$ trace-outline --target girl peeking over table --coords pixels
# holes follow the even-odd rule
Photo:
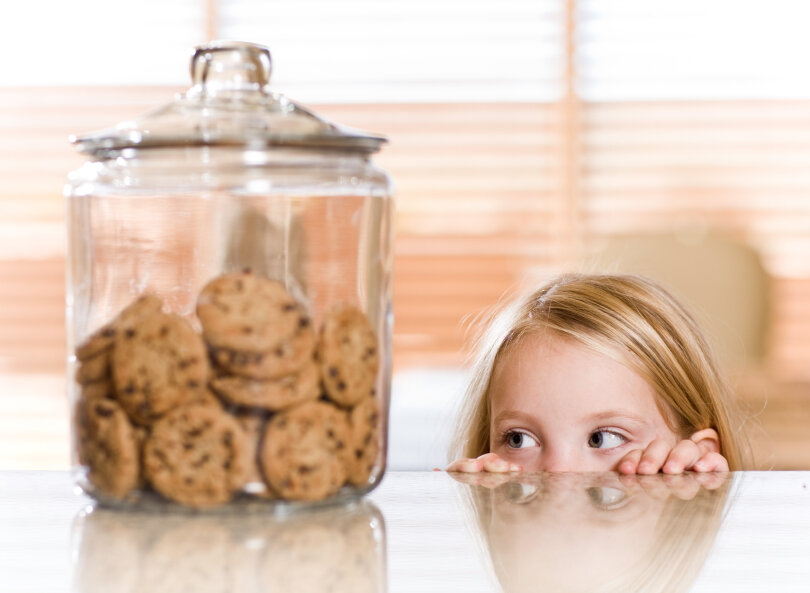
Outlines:
[[[666,290],[647,279],[626,275],[563,275],[496,314],[479,341],[479,348],[463,409],[449,471],[470,472],[585,472],[616,471],[622,474],[679,474],[685,472],[720,472],[740,470],[746,465],[744,436],[733,407],[732,394],[707,341],[691,314]]]

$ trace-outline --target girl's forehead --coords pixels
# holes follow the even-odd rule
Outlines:
[[[491,385],[492,408],[512,407],[534,409],[556,405],[556,409],[565,408],[597,413],[601,410],[620,409],[637,410],[647,413],[656,407],[657,395],[646,379],[627,364],[572,339],[556,333],[546,332],[525,336],[504,353],[494,370]]]

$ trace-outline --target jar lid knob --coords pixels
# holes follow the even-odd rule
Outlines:
[[[261,89],[269,83],[272,68],[271,56],[267,47],[254,43],[231,41],[215,41],[210,43],[196,47],[192,55],[190,68],[192,81],[195,87],[206,92],[222,89]]]

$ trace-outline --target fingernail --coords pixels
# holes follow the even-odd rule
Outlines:
[[[522,467],[519,465],[515,464],[511,464],[509,469],[514,472],[518,472],[522,471]]]
[[[697,471],[705,471],[706,467],[704,463],[702,462],[698,462],[694,464],[693,469]]]

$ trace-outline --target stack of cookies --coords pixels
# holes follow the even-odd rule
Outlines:
[[[265,498],[316,501],[335,495],[344,485],[366,486],[380,456],[380,410],[375,388],[379,364],[378,340],[365,315],[355,307],[340,304],[327,312],[317,332],[304,305],[291,296],[282,284],[245,272],[225,274],[210,281],[199,294],[196,313],[203,331],[199,334],[185,318],[163,312],[161,299],[150,295],[140,297],[75,350],[79,365],[75,379],[82,386],[75,413],[77,455],[94,490],[111,499],[125,499],[151,488],[170,500],[201,509],[224,504],[241,492]]]

